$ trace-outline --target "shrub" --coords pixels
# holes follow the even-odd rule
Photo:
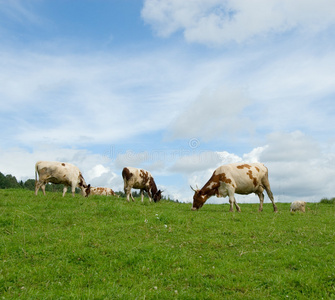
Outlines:
[[[334,197],[330,199],[326,198],[321,199],[320,203],[327,204],[334,204],[335,202],[335,198]]]

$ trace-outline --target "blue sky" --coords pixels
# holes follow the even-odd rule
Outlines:
[[[2,129],[0,148],[0,171],[23,180],[34,177],[34,163],[39,160],[59,160],[74,163],[81,169],[87,182],[95,186],[108,186],[117,191],[123,189],[121,171],[124,166],[145,168],[153,174],[159,187],[172,198],[189,202],[193,200],[189,185],[203,185],[217,166],[227,163],[241,161],[265,163],[269,170],[270,182],[276,201],[283,202],[297,200],[318,201],[323,197],[333,197],[335,188],[335,140],[334,136],[335,92],[335,4],[330,0],[313,1],[263,0],[246,1],[192,0],[188,1],[170,0],[83,0],[79,1],[21,0],[8,1],[0,0],[0,125]],[[257,202],[257,195],[237,196],[237,202]],[[226,203],[227,199],[211,198],[210,203]]]

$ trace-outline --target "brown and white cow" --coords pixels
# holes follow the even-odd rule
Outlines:
[[[229,196],[230,208],[231,213],[233,210],[233,204],[239,213],[241,210],[236,201],[234,194],[247,194],[254,193],[258,195],[260,202],[259,211],[263,211],[263,206],[264,196],[263,191],[265,189],[273,205],[274,211],[277,212],[277,208],[274,201],[273,195],[271,191],[268,176],[268,169],[261,163],[234,163],[232,164],[224,165],[217,168],[214,172],[212,176],[201,190],[196,190],[191,187],[195,192],[193,199],[193,203],[192,210],[196,210],[202,207],[205,202],[212,196],[223,197]]]
[[[63,198],[69,186],[71,186],[72,196],[76,195],[75,194],[75,188],[77,187],[81,189],[83,195],[87,197],[90,192],[90,185],[87,185],[78,167],[75,166],[69,163],[58,162],[42,161],[38,161],[35,166],[35,195],[37,195],[40,186],[45,196],[45,185],[50,182],[56,184],[64,184],[63,194]],[[37,181],[37,172],[39,178]]]
[[[161,197],[161,190],[158,190],[154,180],[150,172],[144,170],[131,167],[125,167],[122,172],[122,176],[124,181],[124,190],[127,196],[127,200],[129,203],[129,196],[131,196],[133,202],[134,199],[131,193],[132,188],[141,190],[141,199],[143,203],[144,193],[142,192],[147,191],[150,202],[153,197],[154,202],[160,201]]]
[[[101,187],[90,187],[90,194],[93,195],[99,195],[110,196],[114,196],[119,197],[119,196],[115,194],[115,193],[111,188]]]
[[[305,213],[306,202],[304,201],[295,201],[291,203],[290,208],[290,212],[300,211]]]

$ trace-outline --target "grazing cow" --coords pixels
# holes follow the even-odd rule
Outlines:
[[[35,166],[35,195],[37,195],[40,186],[45,196],[45,185],[50,182],[56,184],[64,184],[63,194],[63,198],[69,186],[71,186],[72,196],[76,195],[75,194],[75,188],[77,187],[81,189],[83,195],[87,197],[90,192],[90,185],[86,185],[86,183],[78,167],[75,166],[69,163],[56,162],[44,161],[38,161]],[[37,172],[39,178],[37,181]]]
[[[305,210],[306,202],[302,201],[295,201],[291,203],[290,208],[290,212],[301,211],[305,213]]]
[[[144,197],[143,191],[147,191],[150,202],[153,197],[154,202],[160,201],[162,191],[157,189],[157,187],[151,173],[145,170],[129,167],[125,167],[122,172],[122,176],[124,181],[124,190],[127,196],[127,200],[129,203],[129,196],[131,196],[133,202],[134,199],[131,193],[132,188],[141,190],[141,199],[143,203],[143,195]]]
[[[193,199],[193,203],[192,210],[197,210],[202,207],[205,202],[212,196],[223,197],[229,196],[230,208],[231,213],[233,210],[233,204],[239,213],[241,210],[236,201],[234,195],[235,193],[240,194],[247,194],[254,193],[258,195],[260,202],[259,211],[263,211],[263,206],[264,196],[263,191],[265,189],[273,205],[274,211],[277,212],[277,208],[274,201],[273,195],[271,191],[268,176],[268,170],[263,164],[259,163],[246,164],[240,163],[234,163],[232,164],[224,165],[217,168],[214,172],[212,176],[202,188],[196,190],[191,187],[195,192]]]
[[[101,187],[90,187],[90,194],[93,195],[97,195],[114,196],[119,197],[119,196],[115,194],[115,193],[111,188]]]

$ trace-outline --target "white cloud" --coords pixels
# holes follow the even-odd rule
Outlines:
[[[330,179],[335,177],[334,162],[334,155],[321,151],[319,144],[312,138],[298,131],[290,133],[274,133],[268,136],[268,145],[260,155],[260,160],[265,163],[269,169],[269,176],[272,189],[280,201],[289,201],[299,198],[306,201],[318,201],[324,197],[333,197],[335,186],[335,182]]]
[[[114,172],[112,172],[110,168],[106,167],[101,164],[97,164],[87,171],[88,175],[86,179],[87,183],[90,183],[92,187],[108,187],[112,188],[114,191],[122,190],[123,183],[119,175],[118,175]]]
[[[261,157],[264,161],[279,162],[284,162],[288,163],[295,162],[305,162],[311,160],[317,159],[320,154],[319,144],[314,140],[307,137],[306,135],[299,131],[289,133],[275,132],[268,135],[267,139],[269,146],[265,149],[261,155]]]
[[[102,164],[97,164],[99,165],[96,165],[91,169],[90,174],[90,178],[93,178],[100,177],[105,174],[109,172],[110,171],[109,168],[104,167]]]
[[[126,166],[135,167],[140,167],[144,164],[151,160],[150,155],[147,151],[141,152],[135,152],[132,150],[128,150],[123,153],[118,154],[115,160],[115,165],[119,168],[128,167]]]
[[[131,58],[125,57],[121,54],[113,55],[108,54],[80,55],[74,56],[63,54],[53,55],[33,54],[27,51],[1,51],[0,78],[3,83],[0,88],[0,96],[3,100],[0,114],[3,124],[13,123],[16,128],[11,134],[11,139],[17,143],[29,146],[41,141],[63,145],[79,146],[96,143],[109,143],[163,128],[169,121],[166,111],[171,111],[174,99],[170,102],[171,88],[178,88],[181,81],[174,73],[173,66],[167,65],[164,57],[143,53]],[[161,74],[160,69],[165,69],[164,75]],[[155,59],[155,69],[151,62]],[[160,96],[166,92],[166,96]]]
[[[210,140],[214,138],[221,139],[224,137],[230,137],[242,130],[244,131],[248,131],[252,130],[252,125],[248,119],[242,115],[244,110],[250,103],[249,100],[241,90],[224,87],[213,90],[206,90],[201,93],[195,101],[194,101],[180,113],[172,123],[171,128],[173,138],[181,138],[200,137],[205,140]]]
[[[313,1],[299,0],[294,1],[286,0],[254,0],[250,1],[238,0],[229,0],[225,1],[217,0],[191,0],[187,1],[169,0],[146,0],[142,12],[142,18],[153,27],[158,36],[167,37],[178,31],[183,31],[185,39],[190,42],[194,42],[215,45],[233,41],[238,42],[244,42],[256,36],[265,36],[269,34],[286,32],[292,30],[297,30],[307,33],[314,33],[333,25],[335,21],[335,10],[332,0]]]
[[[175,173],[192,174],[196,172],[200,172],[205,171],[206,173],[209,169],[212,172],[214,169],[223,164],[226,164],[241,161],[241,158],[234,154],[225,151],[221,152],[209,151],[194,151],[189,155],[183,155],[177,158],[173,164],[168,170]]]

